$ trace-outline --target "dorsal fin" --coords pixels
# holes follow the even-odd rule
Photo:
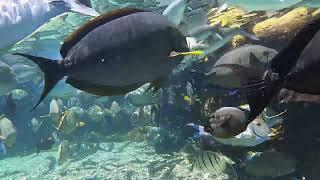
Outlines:
[[[250,52],[249,63],[251,65],[254,67],[264,67],[265,66],[254,53]]]
[[[132,14],[139,12],[144,12],[146,11],[134,8],[121,8],[123,9],[119,9],[108,12],[93,19],[87,22],[81,26],[67,37],[61,47],[60,52],[61,56],[64,58],[66,57],[69,50],[86,35],[91,31],[97,27],[113,20]]]

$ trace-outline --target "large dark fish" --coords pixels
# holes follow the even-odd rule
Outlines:
[[[246,67],[234,64],[225,66],[233,69],[240,74],[244,75],[248,74],[250,78],[254,74],[261,77],[261,82],[251,83],[241,88],[247,95],[248,102],[250,106],[250,112],[247,118],[248,118],[247,125],[259,115],[263,110],[280,91],[283,88],[302,93],[312,94],[316,95],[320,94],[320,84],[317,78],[320,74],[320,54],[318,49],[320,45],[320,17],[302,28],[285,49],[284,49],[272,59],[267,70],[263,70],[258,68]]]
[[[81,90],[98,95],[115,95],[124,94],[133,90],[146,83],[150,82],[155,85],[160,84],[156,82],[167,77],[170,72],[183,60],[183,56],[169,57],[171,52],[184,52],[189,51],[184,35],[179,31],[175,25],[168,21],[167,17],[150,12],[146,12],[138,9],[124,8],[125,9],[116,10],[95,18],[81,27],[65,40],[60,50],[63,59],[59,61],[55,61],[43,58],[20,53],[15,54],[29,58],[41,68],[45,75],[45,86],[41,98],[34,108],[43,100],[58,81],[67,76],[67,83]]]

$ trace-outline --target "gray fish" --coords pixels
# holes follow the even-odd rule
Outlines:
[[[149,82],[157,89],[163,79],[183,60],[183,56],[169,57],[171,52],[185,52],[189,51],[184,35],[171,23],[164,16],[136,9],[125,8],[107,13],[88,22],[72,34],[63,44],[60,51],[63,59],[59,61],[54,61],[43,58],[20,53],[15,54],[29,58],[38,65],[45,74],[45,85],[43,93],[39,101],[35,107],[43,100],[54,86],[65,76],[67,76],[66,82],[76,88],[93,94],[102,95],[111,95],[124,94],[136,89],[142,85]]]
[[[266,69],[266,65],[270,62],[272,58],[276,56],[277,52],[276,50],[262,46],[258,45],[246,45],[235,49],[225,54],[219,58],[208,73],[205,73],[208,79],[208,83],[221,86],[228,88],[232,88],[239,87],[243,84],[245,84],[248,79],[245,79],[233,69],[231,67],[221,66],[219,65],[226,64],[236,64],[241,65],[246,67],[250,67],[261,68]],[[262,79],[254,75],[253,79],[257,78],[257,81]]]
[[[5,63],[0,61],[0,95],[3,95],[16,88],[17,88],[18,84],[16,75],[13,70],[9,65]]]
[[[224,155],[220,153],[211,151],[198,151],[195,160],[194,165],[197,169],[213,174],[218,175],[224,173],[228,173],[229,176],[237,176],[232,166],[234,163],[233,161]]]
[[[7,48],[12,45],[16,43],[26,37],[50,19],[58,15],[69,11],[78,12],[86,15],[95,16],[100,15],[94,9],[90,8],[83,4],[81,0],[22,0],[6,0],[0,2],[1,11],[0,12],[0,34],[2,34],[0,44],[0,49]],[[84,0],[86,4],[88,4],[88,0]]]
[[[251,76],[262,77],[262,81],[250,83],[240,88],[246,93],[250,109],[247,124],[248,124],[258,116],[278,93],[284,88],[297,92],[316,95],[320,95],[320,86],[316,77],[319,77],[320,61],[320,54],[318,50],[320,43],[320,18],[317,18],[301,29],[291,41],[288,46],[281,51],[271,61],[267,70],[233,64],[231,65],[222,65],[233,69],[244,76]]]
[[[218,24],[217,26],[207,25],[204,25],[197,27],[190,30],[187,36],[190,37],[192,37],[196,39],[197,43],[201,41],[203,41],[207,39],[208,37],[214,33],[216,33],[216,36],[221,36],[215,32],[219,31],[218,30]]]
[[[236,135],[235,132],[241,132],[245,130],[246,126],[242,125],[246,123],[246,116],[245,112],[235,107],[225,107],[218,109],[210,120],[210,123],[214,130],[213,135],[220,138],[230,138]]]
[[[156,104],[160,103],[160,99],[158,91],[157,93],[153,93],[152,91],[146,91],[148,87],[147,84],[138,89],[129,93],[125,96],[125,100],[129,103],[137,107],[149,105]]]
[[[294,159],[288,155],[280,152],[270,151],[265,151],[267,152],[256,153],[251,157],[248,160],[245,166],[245,172],[252,175],[256,176],[275,177],[287,175],[295,171],[296,167],[296,163],[295,159]]]
[[[187,4],[189,0],[175,0],[163,11],[162,15],[166,16],[170,22],[171,21],[174,24],[178,26],[182,21],[184,16],[184,13],[187,7]]]

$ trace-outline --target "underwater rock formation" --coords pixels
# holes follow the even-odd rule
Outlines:
[[[14,157],[5,159],[0,162],[0,178],[15,179],[46,179],[50,180],[57,179],[204,179],[227,180],[228,178],[227,174],[214,175],[200,171],[192,167],[192,162],[188,160],[187,154],[181,152],[170,155],[167,154],[159,155],[155,153],[154,148],[146,143],[134,143],[130,142],[112,143],[103,143],[99,145],[100,149],[97,152],[85,157],[84,159],[76,161],[68,160],[60,166],[57,165],[57,157],[55,152],[46,152],[42,153],[37,156],[32,158],[33,155],[21,157]]]
[[[252,31],[257,35],[260,39],[268,41],[275,40],[283,40],[288,38],[292,38],[293,35],[302,27],[307,23],[311,21],[314,17],[318,16],[318,13],[307,9],[307,8],[303,7],[299,7],[279,17],[274,17],[258,23],[254,26]]]

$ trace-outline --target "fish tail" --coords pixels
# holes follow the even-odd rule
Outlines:
[[[21,53],[14,53],[14,55],[17,55],[25,57],[29,59],[39,66],[39,68],[43,71],[44,75],[45,81],[44,89],[40,98],[37,103],[32,109],[31,111],[35,109],[45,98],[48,94],[54,87],[64,76],[63,70],[57,60],[52,60],[40,57],[30,55]]]

